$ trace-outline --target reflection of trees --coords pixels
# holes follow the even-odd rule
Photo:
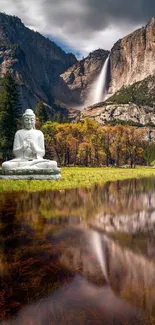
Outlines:
[[[153,231],[155,228],[155,182],[153,178],[151,179],[135,180],[112,182],[110,184],[107,192],[108,194],[103,204],[103,209],[99,211],[95,218],[90,220],[91,224],[93,224],[101,228],[107,232],[127,232],[132,233]]]
[[[71,276],[71,272],[67,271],[64,272],[57,263],[58,257],[58,249],[56,245],[52,245],[50,241],[41,235],[26,224],[22,224],[16,219],[14,214],[14,221],[13,219],[5,223],[3,219],[3,227],[0,233],[0,239],[3,244],[3,248],[0,253],[0,259],[2,256],[0,267],[0,320],[4,319],[15,314],[23,305],[28,304],[37,299],[40,299],[60,286],[64,278],[68,281]]]
[[[139,231],[144,232],[153,231],[155,228],[155,186],[154,179],[145,179],[143,180],[132,180],[121,182],[111,183],[109,186],[109,194],[107,200],[104,204],[103,211],[98,214],[93,222],[97,227],[97,225],[108,232],[124,231],[123,232],[135,233]]]
[[[113,223],[115,223],[117,218],[122,216],[122,218],[134,215],[134,213],[138,221],[140,220],[139,215],[144,214],[146,210],[149,218],[155,208],[155,182],[153,178],[151,179],[138,180],[138,179],[124,181],[110,182],[103,185],[95,185],[88,189],[83,188],[77,189],[57,191],[48,191],[32,193],[23,192],[10,194],[0,194],[0,199],[4,206],[6,202],[14,202],[16,205],[15,213],[19,221],[27,222],[31,225],[43,229],[47,222],[52,224],[61,219],[68,223],[72,223],[73,221],[93,219],[95,222],[104,223],[104,219],[108,222],[113,219]]]
[[[106,215],[108,219],[110,214],[110,216],[132,215],[135,213],[139,213],[143,211],[149,211],[155,209],[155,183],[154,179],[148,179],[140,180],[136,179],[134,180],[120,181],[107,183],[103,186],[99,185],[95,185],[88,189],[83,188],[79,189],[56,191],[48,191],[32,193],[21,192],[15,194],[5,195],[8,201],[13,199],[16,203],[16,216],[20,219],[27,221],[34,225],[34,224],[45,223],[44,219],[65,218],[75,217],[86,220],[90,218],[94,218],[99,215],[103,216]],[[1,201],[2,199],[2,193],[1,195]]]
[[[121,181],[113,182],[109,183],[109,194],[106,201],[104,205],[104,212],[110,212],[111,214],[118,215],[122,214],[126,212],[126,214],[131,214],[136,211],[142,211],[144,207],[144,209],[148,208],[148,205],[153,206],[154,202],[150,198],[154,195],[155,191],[155,180],[153,179],[147,179],[139,180],[135,179],[133,180]]]

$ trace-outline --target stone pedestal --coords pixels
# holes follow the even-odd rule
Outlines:
[[[0,179],[3,180],[57,180],[61,178],[60,169],[59,167],[52,169],[16,169],[8,170],[0,169]]]

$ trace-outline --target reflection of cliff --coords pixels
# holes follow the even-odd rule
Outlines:
[[[5,325],[18,325],[16,324],[25,325],[31,324],[40,325],[116,325],[144,325],[144,320],[140,312],[134,307],[115,295],[109,286],[99,288],[93,285],[84,278],[82,277],[76,276],[71,283],[63,286],[51,295],[45,297],[39,301],[29,305],[21,310],[19,314],[16,318],[5,323]],[[0,325],[4,325],[4,323],[0,323]]]
[[[6,256],[8,272],[0,274],[0,320],[6,320],[13,315],[15,316],[14,320],[9,320],[4,324],[11,325],[24,325],[30,324],[42,325],[53,324],[87,325],[89,320],[89,324],[98,325],[107,325],[126,324],[130,325],[141,324],[141,316],[133,305],[128,305],[126,301],[116,296],[111,287],[107,282],[100,267],[99,260],[93,249],[92,240],[94,232],[87,229],[73,227],[58,229],[45,235],[38,232],[25,224],[20,224],[16,218],[12,219],[10,224],[3,219],[3,227],[1,231],[1,241],[3,242]],[[110,271],[110,280],[114,288],[119,284],[119,288],[124,278],[123,270],[119,263],[119,270],[117,264],[113,264],[113,255],[111,255],[111,242],[104,237],[103,242],[103,255],[106,266]],[[115,260],[119,262],[122,256],[120,250],[115,249],[116,255]],[[120,278],[116,278],[119,271]],[[10,232],[10,225],[12,226],[12,232]],[[123,267],[126,268],[126,261]],[[118,295],[122,294],[120,290]]]
[[[105,212],[103,214],[96,216],[95,221],[94,220],[95,225],[100,227],[103,230],[107,232],[123,232],[130,233],[145,232],[154,231],[155,229],[155,207],[154,209],[146,211],[145,210],[136,212],[131,215],[123,214],[118,216],[116,212],[116,214],[113,214],[115,213],[109,214]]]
[[[91,221],[94,225],[98,226],[103,230],[107,232],[123,232],[130,233],[154,231],[155,227],[155,198],[154,179],[152,178],[149,183],[149,179],[143,180],[133,180],[122,182],[111,183],[109,186],[109,190],[108,192],[107,199],[104,203],[102,212],[95,215],[95,218]]]
[[[155,313],[155,259],[150,259],[142,255],[136,254],[130,250],[122,248],[119,244],[108,238],[105,239],[107,243],[109,251],[109,276],[112,287],[118,294],[118,295],[128,299],[135,305],[141,307],[149,313]]]

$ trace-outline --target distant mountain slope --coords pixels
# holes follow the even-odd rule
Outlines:
[[[4,75],[10,69],[18,80],[20,85],[20,90],[23,109],[27,107],[34,108],[38,100],[41,99],[50,105],[53,103],[53,97],[55,97],[59,100],[65,100],[68,95],[68,90],[59,75],[78,61],[73,54],[67,54],[59,47],[55,43],[44,37],[42,35],[27,28],[24,25],[18,17],[6,15],[7,14],[0,13],[0,77]]]

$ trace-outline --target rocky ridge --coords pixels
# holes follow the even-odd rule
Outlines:
[[[63,72],[77,61],[73,54],[67,54],[59,47],[55,43],[44,37],[40,34],[31,30],[24,26],[24,25],[18,17],[8,15],[0,13],[0,77],[2,77],[9,69],[18,80],[19,85],[23,109],[28,107],[33,109],[40,98],[41,99],[50,105],[53,101],[53,97],[54,97],[61,101],[66,100],[68,93],[67,87],[60,75]]]
[[[154,125],[155,127],[155,108],[147,106],[148,105],[143,106],[139,106],[133,103],[125,104],[103,103],[102,103],[98,105],[94,105],[84,109],[81,113],[80,115],[80,119],[82,119],[88,117],[93,119],[103,125],[107,124],[109,122],[127,122],[131,122],[130,124],[136,125],[143,126],[150,124]]]

